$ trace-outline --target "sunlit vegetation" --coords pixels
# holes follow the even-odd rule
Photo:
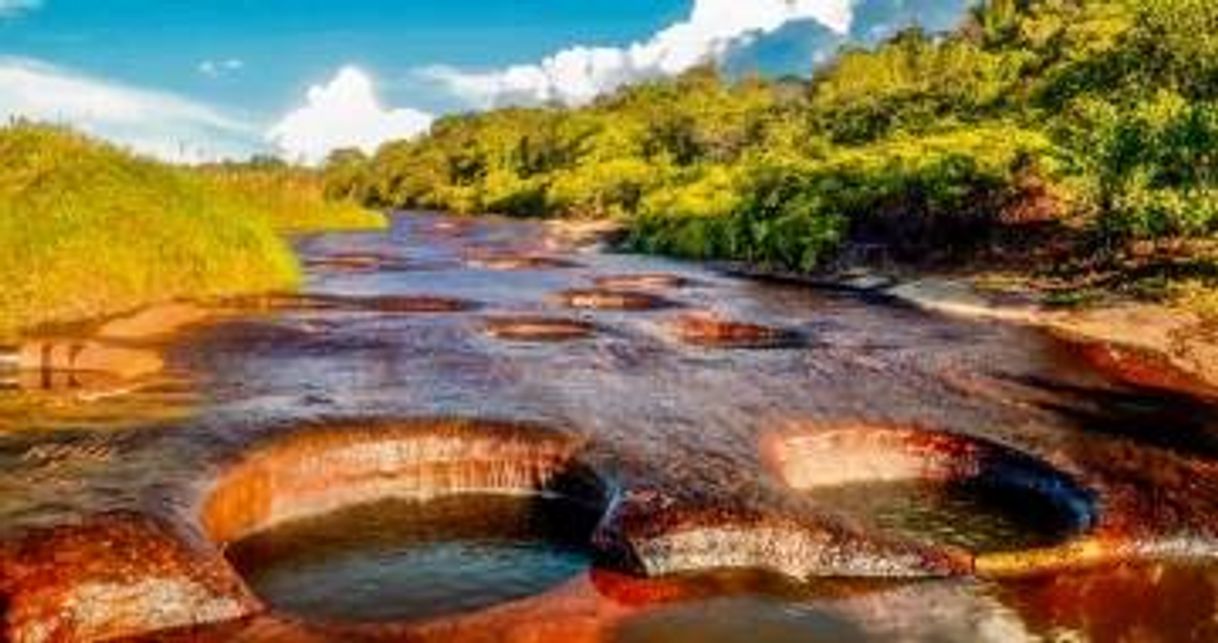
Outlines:
[[[229,189],[191,169],[173,167],[136,157],[119,149],[61,129],[18,123],[0,129],[0,246],[0,339],[32,326],[97,317],[176,297],[219,295],[291,287],[298,280],[298,268],[292,252],[270,224],[271,216],[257,200]]]
[[[584,108],[511,109],[442,119],[425,138],[388,144],[370,157],[351,151],[336,153],[326,168],[328,193],[373,205],[529,216],[615,217],[627,225],[635,249],[702,258],[739,259],[784,269],[813,270],[839,263],[857,246],[878,247],[895,259],[916,262],[978,262],[1011,245],[1057,252],[1022,264],[1032,268],[1100,271],[1145,268],[1143,257],[1163,258],[1162,248],[1214,246],[1182,243],[1218,236],[1218,3],[1202,0],[991,0],[973,11],[953,32],[933,35],[910,29],[874,49],[846,49],[806,81],[723,80],[711,68],[623,90]],[[1212,265],[1213,257],[1194,255],[1169,259]]]
[[[204,175],[222,190],[243,199],[259,214],[268,218],[276,230],[285,233],[298,233],[343,230],[384,229],[389,223],[384,215],[347,200],[333,200],[326,197],[323,179],[317,171],[291,166],[275,158],[255,158],[248,162],[219,164],[203,168]]]

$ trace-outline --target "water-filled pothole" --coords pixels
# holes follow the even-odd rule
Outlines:
[[[820,488],[807,492],[809,498],[818,505],[876,530],[929,544],[951,546],[978,553],[1020,550],[1052,546],[1069,537],[1077,528],[1077,517],[1045,497],[1025,490],[984,485],[970,482],[936,484],[912,481],[847,484],[842,486]]]
[[[806,343],[803,337],[789,329],[771,327],[752,323],[724,319],[712,314],[690,314],[679,317],[673,324],[674,332],[683,342],[695,346],[714,348],[760,349],[772,349],[797,347]]]
[[[789,487],[803,493],[819,509],[840,515],[868,529],[917,542],[979,554],[1022,551],[1055,546],[1091,528],[1097,517],[1094,494],[1077,483],[1070,475],[1037,458],[982,439],[911,427],[851,425],[836,427],[804,427],[763,441],[763,454],[772,471]]]
[[[315,619],[354,622],[384,622],[417,619],[474,610],[544,592],[585,571],[591,563],[587,542],[599,516],[584,505],[558,499],[493,495],[461,495],[425,501],[392,500],[344,509],[324,516],[290,522],[232,544],[226,554],[258,595],[276,610]]]
[[[581,339],[593,335],[596,331],[595,324],[582,320],[533,316],[513,316],[487,319],[484,324],[485,332],[493,337],[510,341],[539,342],[557,342]]]
[[[673,302],[657,295],[641,291],[602,289],[571,289],[559,293],[554,297],[565,306],[575,309],[621,311],[645,311],[673,307]]]

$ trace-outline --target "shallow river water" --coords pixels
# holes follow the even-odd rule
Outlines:
[[[173,489],[196,486],[198,473],[236,445],[306,422],[355,417],[416,418],[455,417],[540,424],[584,437],[624,486],[636,481],[705,503],[823,513],[870,531],[983,550],[1032,547],[1055,542],[1071,529],[1048,507],[965,488],[940,493],[905,481],[812,491],[790,490],[766,468],[759,444],[767,433],[794,425],[902,426],[984,438],[1019,451],[1079,455],[1130,444],[1165,461],[1208,462],[1218,454],[1218,412],[1206,403],[1116,383],[1095,370],[1075,348],[1034,330],[935,316],[879,298],[733,277],[691,264],[576,247],[540,223],[411,214],[396,217],[390,232],[326,235],[298,240],[300,253],[310,264],[306,293],[348,296],[435,295],[469,301],[468,309],[422,314],[338,306],[232,310],[157,346],[169,359],[166,373],[134,384],[0,389],[0,537],[96,514],[178,502]],[[814,578],[803,582],[735,571],[679,578],[680,597],[604,620],[603,641],[825,641],[1218,640],[1218,567],[1201,562],[1151,561],[1007,581],[953,579],[904,582]],[[372,621],[441,617],[526,600],[564,585],[604,587],[593,560],[552,530],[567,510],[522,507],[501,499],[477,504],[410,503],[360,508],[263,533],[230,549],[228,555],[260,597],[293,617]],[[655,290],[667,305],[654,310],[569,310],[554,296],[563,290],[589,287],[600,277],[647,273],[678,275],[687,283]],[[777,328],[798,339],[772,347],[719,347],[684,341],[672,321],[695,311]],[[486,321],[508,315],[553,316],[589,322],[591,336],[562,342],[526,342],[487,333]],[[521,255],[560,258],[561,262],[509,267],[494,259]],[[357,255],[379,257],[377,262],[326,260]],[[602,601],[630,602],[607,590]]]

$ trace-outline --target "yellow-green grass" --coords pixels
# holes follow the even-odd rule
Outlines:
[[[327,200],[324,190],[324,183],[320,175],[310,170],[288,167],[267,167],[220,166],[206,170],[205,175],[223,190],[239,196],[268,218],[276,230],[287,234],[297,233],[344,230],[377,230],[387,228],[388,222],[384,215],[348,201]]]
[[[104,316],[175,298],[216,296],[293,287],[299,280],[299,268],[292,252],[256,205],[192,171],[137,157],[122,150],[63,129],[18,123],[0,129],[0,342],[36,326]]]

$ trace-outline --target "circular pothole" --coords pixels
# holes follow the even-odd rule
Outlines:
[[[724,319],[713,315],[684,315],[673,323],[675,334],[684,342],[691,345],[703,347],[750,349],[772,349],[797,347],[804,343],[803,338],[792,330]]]
[[[486,270],[503,271],[546,270],[569,269],[578,267],[578,264],[570,260],[542,255],[504,253],[506,254],[490,254],[470,257],[468,261],[469,266]]]
[[[580,320],[531,316],[524,317],[499,317],[485,320],[485,332],[493,337],[510,341],[537,342],[554,342],[567,341],[585,338],[595,333],[596,327],[593,323]]]
[[[276,610],[313,619],[353,622],[383,622],[409,620],[470,611],[544,592],[587,570],[591,563],[587,542],[599,516],[586,506],[565,500],[494,495],[472,495],[421,501],[393,500],[349,508],[323,516],[290,522],[234,543],[226,554],[259,596]]]
[[[257,594],[274,609],[301,617],[344,623],[399,621],[464,611],[544,591],[588,567],[591,534],[609,503],[609,488],[598,475],[577,459],[586,443],[576,436],[539,426],[477,420],[421,419],[417,420],[359,420],[304,427],[246,448],[217,478],[201,504],[200,525],[211,540],[220,546]]]
[[[1047,547],[1061,542],[1074,533],[1077,527],[1076,517],[1048,498],[1024,489],[965,481],[938,484],[921,482],[895,482],[857,483],[811,490],[806,494],[814,503],[876,530],[928,544],[950,546],[977,553],[986,553]]]
[[[859,426],[798,432],[767,441],[765,456],[771,467],[790,488],[800,491],[816,506],[872,529],[930,545],[951,547],[978,554],[1036,549],[1058,545],[1090,527],[1095,519],[1094,497],[1070,476],[1037,459],[999,445],[968,437],[911,428]]]
[[[640,291],[605,289],[575,289],[561,292],[556,295],[557,299],[569,308],[593,310],[642,311],[665,308],[672,306],[671,302],[657,295]]]
[[[651,290],[683,288],[689,284],[689,280],[683,276],[666,273],[640,273],[636,274],[608,275],[596,278],[593,282],[597,288],[606,289],[636,289]]]

